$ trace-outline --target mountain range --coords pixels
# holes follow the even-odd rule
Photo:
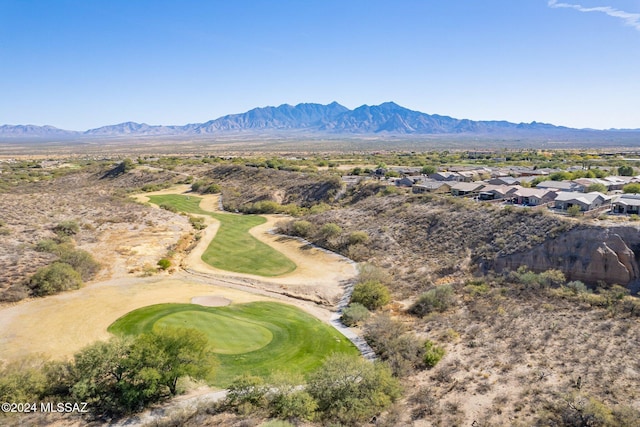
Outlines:
[[[405,108],[393,102],[386,102],[375,106],[363,105],[352,110],[334,102],[327,105],[311,103],[303,103],[293,106],[286,104],[275,107],[256,108],[244,113],[228,115],[207,122],[175,126],[150,125],[143,123],[128,122],[91,129],[83,132],[59,129],[51,126],[17,125],[0,125],[0,137],[10,138],[89,137],[162,136],[213,136],[239,132],[246,134],[274,131],[303,131],[308,134],[358,135],[481,135],[497,137],[506,136],[559,136],[570,133],[609,132],[603,131],[581,130],[535,122],[518,124],[505,121],[476,121],[423,113]],[[626,132],[636,132],[640,135],[640,130],[626,130]]]

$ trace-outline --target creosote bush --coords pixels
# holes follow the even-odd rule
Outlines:
[[[79,273],[68,264],[60,262],[55,262],[48,266],[40,268],[29,280],[28,285],[32,290],[33,294],[37,296],[43,296],[50,295],[69,290],[78,289],[82,286],[82,279]]]
[[[321,235],[323,239],[328,240],[328,239],[338,237],[342,232],[342,228],[337,225],[338,224],[332,223],[325,223],[320,229],[320,235]]]
[[[348,237],[348,241],[350,245],[364,244],[365,243],[369,240],[369,236],[367,232],[365,231],[355,231],[350,233]]]
[[[375,310],[380,308],[389,303],[391,299],[389,291],[387,287],[378,281],[371,280],[359,283],[355,285],[351,300],[352,303],[358,303],[370,310]]]
[[[54,227],[54,232],[60,235],[71,236],[77,234],[79,231],[79,224],[74,220],[67,220],[61,222]]]
[[[567,214],[574,217],[580,215],[581,213],[581,209],[579,205],[573,205],[568,208],[567,209]]]
[[[162,270],[166,270],[171,267],[171,262],[169,259],[163,258],[164,259],[160,259],[157,264]]]
[[[424,368],[424,359],[425,349],[424,340],[418,337],[412,332],[402,323],[393,319],[386,314],[381,314],[374,317],[367,322],[364,327],[364,337],[367,342],[379,357],[389,365],[395,376],[400,377],[408,376],[416,370]]]
[[[95,276],[100,269],[100,265],[93,257],[90,253],[81,249],[77,249],[63,245],[58,245],[58,250],[53,252],[59,255],[59,261],[70,265],[74,270],[78,272],[83,280],[89,280]]]
[[[207,227],[205,223],[205,221],[203,217],[189,216],[189,221],[192,226],[195,230],[201,230],[206,228]]]
[[[370,313],[365,306],[359,303],[354,302],[344,309],[341,318],[341,322],[345,325],[350,327],[359,325],[370,317]]]
[[[311,222],[304,220],[300,220],[292,222],[292,227],[293,233],[297,236],[303,237],[307,237],[313,234],[315,226]]]
[[[436,346],[431,340],[426,340],[424,345],[425,349],[424,358],[423,356],[424,363],[427,368],[432,368],[436,366],[439,361],[444,357],[445,351],[442,347]]]
[[[164,204],[164,203],[159,205],[159,208],[166,210],[173,213],[177,213],[178,211],[178,209],[172,205],[170,204]]]
[[[443,312],[454,306],[456,300],[453,288],[448,285],[440,285],[422,294],[414,304],[410,307],[409,312],[412,314],[423,317],[432,312]]]

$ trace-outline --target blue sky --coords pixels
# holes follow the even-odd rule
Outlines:
[[[350,108],[390,101],[423,112],[477,120],[539,121],[580,128],[640,128],[640,0],[605,0],[554,1],[542,0],[387,0],[135,0],[0,0],[0,124],[47,124],[67,129],[81,130],[126,121],[179,125],[203,121],[261,106],[307,102],[328,103],[334,100]]]

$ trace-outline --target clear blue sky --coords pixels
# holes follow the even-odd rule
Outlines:
[[[0,124],[47,124],[67,129],[81,130],[126,121],[179,125],[203,121],[261,106],[307,102],[328,103],[334,100],[350,108],[390,101],[423,112],[477,120],[502,119],[517,122],[539,121],[575,127],[610,128],[640,128],[640,0],[579,0],[580,3],[542,0],[203,0],[0,0]]]

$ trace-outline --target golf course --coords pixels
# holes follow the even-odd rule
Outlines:
[[[180,212],[201,215],[208,215],[220,222],[220,228],[202,256],[204,262],[218,269],[239,273],[253,274],[268,277],[281,276],[296,269],[296,264],[279,252],[258,240],[249,233],[250,229],[266,222],[266,218],[255,215],[242,215],[226,213],[209,212],[202,209],[200,205],[202,198],[195,196],[170,194],[166,195],[149,195],[149,201],[159,206],[171,207]]]
[[[207,307],[195,304],[157,304],[135,310],[118,319],[107,329],[115,335],[135,335],[168,327],[184,327],[200,330],[208,337],[210,349],[216,356],[218,364],[210,381],[213,386],[224,388],[235,378],[247,373],[265,378],[278,371],[287,374],[306,374],[318,367],[327,356],[333,353],[359,354],[355,346],[335,329],[295,307],[280,303],[263,301],[219,307]]]

